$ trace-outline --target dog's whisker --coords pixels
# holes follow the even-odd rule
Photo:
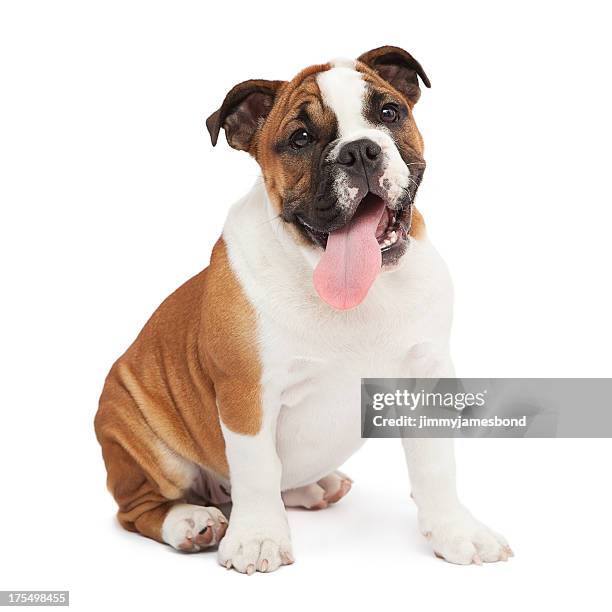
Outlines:
[[[281,214],[278,214],[273,217],[269,219],[268,219],[260,224],[258,225],[261,226],[262,226],[272,222],[276,220],[281,219]]]
[[[403,192],[405,192],[409,199],[411,204],[415,203],[414,202],[414,196],[416,193],[416,188],[415,190],[415,194],[413,194],[410,188],[408,187],[402,187]],[[419,185],[417,182],[412,179],[409,178],[418,190]]]

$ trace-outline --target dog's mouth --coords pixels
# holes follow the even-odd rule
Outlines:
[[[392,250],[407,240],[410,228],[411,212],[410,203],[394,210],[385,205],[383,212],[374,234],[383,254]],[[314,244],[325,250],[330,233],[319,230],[315,228],[300,216],[296,215],[295,219],[300,229]],[[355,213],[355,217],[361,208],[377,202],[383,202],[382,198],[369,191],[361,201]],[[387,257],[383,257],[383,266],[394,261],[386,261]],[[347,224],[352,222],[351,218]]]
[[[375,236],[380,246],[382,252],[390,251],[399,241],[407,239],[409,228],[409,206],[396,210],[392,210],[386,206],[376,230]]]
[[[384,265],[395,263],[405,252],[408,239],[411,213],[410,205],[396,210],[389,208],[385,200],[369,191],[359,204],[351,218],[339,228],[324,232],[315,229],[298,217],[302,228],[314,242],[323,248],[323,253],[314,273],[313,280],[316,290],[321,298],[333,307],[339,310],[351,309],[361,303]]]

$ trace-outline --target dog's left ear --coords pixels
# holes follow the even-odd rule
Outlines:
[[[366,52],[357,59],[373,70],[396,89],[406,96],[410,104],[415,104],[420,97],[419,76],[426,88],[432,87],[429,79],[419,62],[406,51],[398,47],[390,46],[383,46]]]
[[[234,86],[226,96],[220,108],[216,111],[205,121],[213,147],[217,142],[221,127],[225,130],[227,141],[234,148],[246,151],[251,151],[255,135],[262,126],[274,103],[277,92],[285,81],[249,80]]]

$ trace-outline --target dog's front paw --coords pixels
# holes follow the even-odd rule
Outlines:
[[[271,572],[276,570],[282,565],[288,565],[294,563],[288,526],[284,516],[272,522],[269,518],[258,525],[251,520],[243,520],[238,516],[232,516],[227,533],[219,545],[218,556],[219,563],[229,569],[233,568],[240,572],[250,575],[256,572]]]
[[[481,564],[487,562],[506,561],[513,553],[504,537],[496,533],[477,520],[465,508],[459,508],[449,513],[420,513],[419,520],[421,531],[430,542],[436,555],[452,563],[461,564]]]

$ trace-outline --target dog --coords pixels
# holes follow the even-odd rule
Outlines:
[[[402,48],[386,46],[364,53],[356,61],[338,60],[306,68],[290,81],[249,80],[234,86],[206,123],[214,147],[222,128],[231,148],[248,152],[260,165],[263,178],[230,210],[220,239],[213,248],[209,267],[188,281],[162,303],[124,355],[115,362],[106,380],[94,424],[108,474],[107,484],[118,505],[121,526],[189,553],[218,545],[219,564],[246,574],[269,572],[294,562],[286,511],[289,505],[319,510],[342,499],[353,482],[337,469],[361,446],[360,385],[361,377],[454,377],[448,346],[452,311],[452,288],[447,268],[427,238],[424,219],[413,204],[425,167],[423,142],[412,111],[429,79],[418,61]],[[506,560],[512,553],[505,539],[474,518],[457,497],[452,439],[403,439],[419,526],[437,555],[452,563],[467,564]],[[218,507],[232,501],[230,522]]]

